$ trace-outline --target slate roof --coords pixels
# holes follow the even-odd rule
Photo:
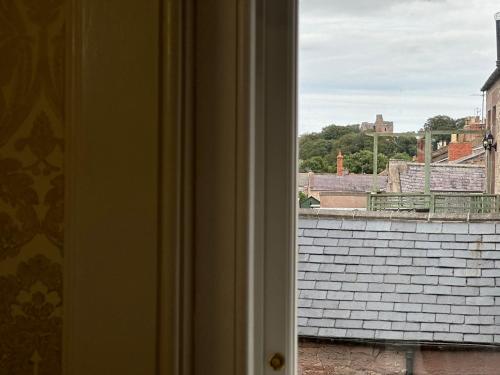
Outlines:
[[[470,223],[417,221],[332,218],[319,214],[315,219],[301,217],[299,221],[298,308],[298,334],[304,337],[342,338],[489,344],[500,344],[500,225],[492,222]]]
[[[352,192],[368,192],[372,190],[373,176],[366,174],[350,174],[342,176],[338,176],[335,174],[313,174],[312,177],[311,191]],[[378,186],[380,190],[385,191],[387,184],[387,176],[378,175]],[[304,177],[300,175],[308,175],[305,173],[299,173],[299,186],[305,186],[300,184],[304,182]]]
[[[481,89],[481,91],[488,91],[500,78],[500,67],[497,67],[490,76],[485,83]]]
[[[452,164],[441,164],[431,164],[431,191],[442,192],[485,192],[485,186],[486,174],[484,166],[476,165]],[[400,173],[401,193],[423,192],[424,188],[425,177],[424,172],[424,164],[418,163],[408,163],[406,171]]]

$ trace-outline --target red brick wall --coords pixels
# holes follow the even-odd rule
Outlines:
[[[470,143],[460,143],[456,142],[458,143],[450,143],[448,146],[448,157],[449,161],[451,161],[456,160],[462,157],[467,156],[472,154],[472,144]]]
[[[305,342],[299,342],[298,375],[400,375],[406,373],[406,361],[404,348],[387,347],[371,345],[358,345]],[[467,351],[461,350],[422,349],[415,352],[413,374],[418,375],[500,375],[500,352],[471,350]]]

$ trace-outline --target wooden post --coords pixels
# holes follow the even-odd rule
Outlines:
[[[378,134],[375,133],[374,136],[373,157],[373,186],[372,191],[376,193],[378,190],[378,181],[377,177],[378,161]]]
[[[432,134],[430,130],[426,130],[425,133],[425,165],[424,170],[425,174],[425,178],[424,193],[429,195],[431,190],[430,185],[431,171],[432,149]]]

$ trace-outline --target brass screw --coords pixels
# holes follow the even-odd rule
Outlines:
[[[277,371],[283,368],[285,360],[283,355],[279,353],[275,353],[271,359],[270,360],[270,366],[276,371]]]

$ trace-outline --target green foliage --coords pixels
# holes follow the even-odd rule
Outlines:
[[[373,173],[373,152],[369,150],[363,150],[346,156],[344,160],[345,167],[352,173],[363,174],[369,174]],[[386,168],[388,160],[387,156],[379,153],[377,158],[378,164],[377,173],[382,172]]]
[[[307,172],[311,171],[317,173],[327,172],[327,166],[325,162],[321,156],[314,156],[310,158],[302,161],[301,161],[299,166],[299,170],[302,172]]]
[[[305,134],[299,137],[299,168],[301,172],[330,173],[336,172],[337,155],[340,150],[344,156],[344,167],[353,173],[372,173],[373,155],[372,151],[374,139],[361,132],[358,125],[341,126],[333,124],[323,128],[321,132]],[[410,161],[416,154],[416,136],[410,133],[396,137],[379,137],[378,146],[378,172],[384,170],[389,159],[400,159]],[[425,129],[439,130],[448,129],[462,129],[465,123],[465,119],[455,119],[444,115],[440,115],[428,119],[424,125]],[[445,140],[449,142],[451,135],[435,135],[433,141]]]
[[[359,125],[337,126],[339,125],[330,125],[322,129],[321,133],[320,133],[322,137],[323,138],[327,140],[334,140],[339,138],[347,134],[352,133],[359,133]]]
[[[299,202],[301,202],[308,198],[308,197],[304,192],[300,191],[299,190],[298,195]]]
[[[448,116],[440,115],[428,119],[424,125],[424,130],[456,130],[463,129],[465,122],[465,118],[458,119],[454,119]],[[433,135],[433,149],[437,149],[437,143],[441,141],[446,141],[448,144],[451,140],[451,135],[447,134],[441,135]]]
[[[345,168],[349,169],[353,173],[371,173],[372,169],[372,154],[374,139],[361,132],[358,125],[341,126],[332,124],[322,129],[322,132],[304,134],[299,139],[299,172],[332,173],[336,172],[337,155],[340,150],[346,157],[350,156],[351,164],[345,164]],[[411,160],[412,156],[416,155],[416,139],[414,135],[394,137],[383,137],[379,138],[379,171],[384,169],[388,159],[399,155],[398,158],[403,158]],[[359,152],[368,150],[370,154]]]
[[[299,138],[299,159],[304,160],[309,159],[316,156],[323,156],[331,152],[332,146],[332,142],[323,138],[317,133],[312,133],[310,134],[305,134]]]
[[[346,155],[351,154],[364,149],[373,149],[373,137],[369,137],[359,131],[358,133],[348,133],[333,141],[332,150],[336,157],[339,150]]]
[[[412,160],[412,157],[406,153],[402,152],[403,153],[397,153],[391,156],[391,159],[401,160],[410,161]]]

